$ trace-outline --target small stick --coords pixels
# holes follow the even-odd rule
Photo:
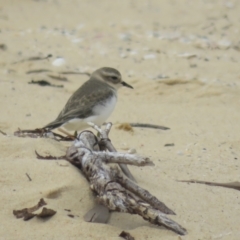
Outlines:
[[[236,182],[222,183],[210,182],[206,181],[192,180],[176,180],[179,182],[193,183],[204,184],[212,186],[218,186],[222,187],[231,188],[236,190],[240,190],[240,182]]]
[[[48,77],[49,77],[55,80],[64,81],[65,82],[69,80],[65,77],[57,76],[56,76],[49,74],[48,73]]]
[[[130,126],[135,127],[149,128],[158,129],[165,130],[169,130],[170,128],[163,126],[151,124],[145,123],[130,123]]]
[[[14,135],[18,137],[22,137],[39,138],[37,137],[44,138],[51,138],[57,141],[70,141],[74,140],[72,136],[68,137],[66,137],[48,130],[44,128],[40,128],[42,129],[28,130],[24,130],[18,129],[18,131],[16,131],[15,130]]]
[[[91,76],[91,74],[87,72],[83,72],[69,71],[63,71],[58,73],[62,74],[66,74],[64,75],[71,74],[75,74],[84,75]]]
[[[28,58],[27,59],[23,59],[19,61],[18,61],[11,63],[14,64],[28,61],[32,61],[43,60],[48,59],[53,56],[51,55],[53,54],[50,54],[45,57],[41,57],[37,56]]]
[[[28,176],[29,181],[33,181],[32,180],[28,173],[26,173],[27,178]]]
[[[31,70],[26,72],[26,74],[38,73],[47,72],[51,72],[51,70],[45,69],[34,69],[36,70]]]
[[[66,155],[57,157],[55,156],[47,155],[49,156],[44,156],[40,155],[35,149],[35,153],[38,159],[43,160],[66,160]]]
[[[4,132],[0,130],[0,134],[1,133],[6,136],[7,134]]]

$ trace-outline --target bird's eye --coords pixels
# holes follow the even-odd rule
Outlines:
[[[111,79],[115,81],[119,79],[115,76],[112,76]]]

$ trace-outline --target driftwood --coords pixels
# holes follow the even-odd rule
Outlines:
[[[100,148],[102,150],[108,150],[110,152],[117,152],[113,145],[111,143],[110,139],[108,137],[112,124],[110,123],[107,124],[105,130],[103,131],[98,127],[92,123],[87,123],[91,126],[96,130],[97,130],[100,135],[101,135]],[[133,181],[136,182],[135,178],[133,176],[126,165],[122,162],[118,164],[119,165],[124,174]]]
[[[98,202],[112,211],[116,211],[139,215],[151,223],[157,225],[162,225],[171,230],[181,235],[185,235],[187,231],[177,223],[167,217],[166,214],[175,214],[173,211],[146,190],[137,185],[136,183],[125,176],[117,164],[126,164],[138,166],[144,166],[153,165],[153,163],[147,158],[135,155],[115,152],[102,152],[101,149],[106,149],[110,140],[108,138],[108,134],[111,128],[111,124],[107,124],[105,131],[100,129],[96,126],[92,126],[100,133],[100,141],[91,131],[85,131],[80,133],[72,146],[68,149],[66,157],[71,163],[80,168],[90,184],[90,188],[96,193]]]
[[[57,141],[72,141],[77,138],[76,137],[71,135],[62,129],[58,129],[60,131],[67,135],[68,136],[63,136],[54,132],[48,130],[43,128],[36,128],[38,129],[30,130],[23,130],[19,129],[19,130],[14,132],[14,135],[18,137],[24,137],[39,138],[37,137],[44,138],[49,138],[53,139]],[[116,152],[116,150],[113,146],[110,141],[104,141],[104,139],[108,139],[107,133],[108,135],[109,131],[106,130],[104,133],[104,138],[102,138],[102,150],[107,150],[111,152]],[[126,165],[122,164],[118,164],[126,176],[132,180],[135,181],[134,177],[133,176]],[[45,158],[41,156],[36,152],[37,157],[40,159],[56,159],[56,157],[48,156],[45,157]],[[6,135],[5,133],[0,130],[0,133]],[[92,126],[91,122],[89,124]]]

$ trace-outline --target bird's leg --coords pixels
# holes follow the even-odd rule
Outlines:
[[[102,135],[103,133],[102,134],[102,129],[98,126],[92,122],[87,122],[87,124],[93,128],[99,133]]]
[[[61,128],[58,128],[58,131],[65,134],[66,135],[74,139],[76,138],[76,136],[71,134],[70,133],[66,131]]]
[[[100,138],[101,138],[102,134],[103,136],[103,132],[101,128],[101,127],[98,126],[91,122],[87,122],[88,126],[89,125],[97,131],[97,137]]]

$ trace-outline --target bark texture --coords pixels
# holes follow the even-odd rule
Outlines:
[[[105,206],[110,210],[140,215],[146,220],[156,225],[162,225],[171,230],[181,235],[185,235],[187,233],[185,229],[177,223],[167,217],[166,214],[175,214],[172,210],[146,190],[137,185],[136,183],[124,175],[118,164],[128,164],[138,166],[142,166],[153,165],[149,158],[139,156],[130,154],[126,154],[115,152],[103,152],[99,149],[107,149],[105,142],[111,141],[107,137],[111,127],[109,123],[103,131],[96,126],[92,126],[100,133],[100,139],[96,137],[91,131],[85,131],[79,134],[78,138],[68,150],[66,155],[67,159],[81,170],[89,182],[90,183],[90,187],[96,194],[99,203]]]

